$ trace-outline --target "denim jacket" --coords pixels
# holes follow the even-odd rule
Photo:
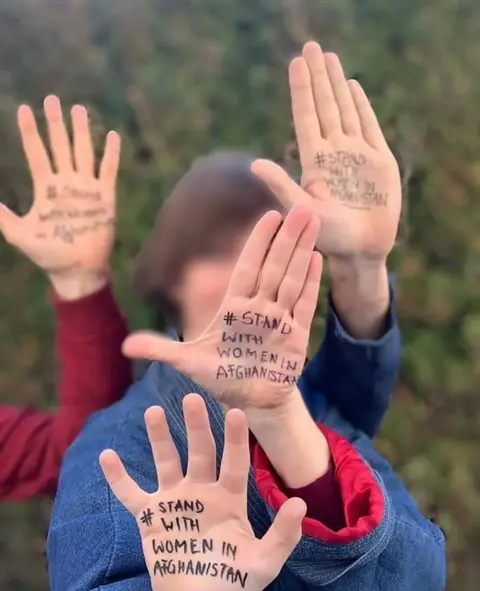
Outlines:
[[[334,591],[441,591],[445,584],[445,561],[444,540],[441,531],[421,515],[412,499],[386,461],[375,452],[370,440],[385,409],[398,367],[398,332],[393,322],[382,341],[374,342],[356,342],[346,336],[331,310],[323,347],[312,360],[299,384],[309,407],[328,439],[345,505],[346,528],[334,533],[310,518],[304,520],[302,539],[279,576],[268,588],[272,591],[307,591],[324,588]],[[223,411],[213,398],[191,381],[164,364],[153,363],[140,381],[130,388],[123,400],[92,417],[64,458],[48,541],[49,572],[52,591],[150,591],[151,584],[144,560],[140,538],[135,520],[113,496],[99,468],[98,455],[105,448],[116,448],[130,474],[146,491],[153,492],[157,487],[157,479],[143,418],[145,408],[160,403],[165,409],[175,442],[185,467],[188,456],[181,404],[183,396],[194,390],[205,398],[216,443],[219,464],[223,447]],[[269,471],[268,461],[260,450],[255,454],[249,480],[249,518],[256,535],[263,537],[284,499]],[[354,416],[363,407],[356,401],[349,406],[349,398],[363,398],[367,416]],[[327,394],[322,387],[328,385],[334,389]],[[332,404],[338,394],[339,405]]]

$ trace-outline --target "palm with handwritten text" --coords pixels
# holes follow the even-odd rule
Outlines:
[[[227,413],[225,421],[225,442],[220,473],[217,480],[215,443],[211,432],[208,414],[203,400],[199,395],[191,394],[185,397],[183,402],[188,445],[188,469],[184,478],[179,456],[171,437],[164,412],[160,407],[152,407],[145,412],[145,419],[158,477],[159,489],[151,495],[140,489],[128,475],[120,459],[113,450],[105,450],[100,457],[100,464],[114,494],[135,518],[140,530],[145,559],[154,590],[224,591],[231,590],[261,591],[278,575],[284,563],[301,538],[301,523],[306,511],[305,503],[299,499],[290,499],[283,505],[270,529],[260,541],[255,536],[247,517],[247,488],[250,463],[247,421],[241,410],[232,410]]]
[[[258,222],[247,242],[234,269],[225,297],[216,316],[208,327],[195,341],[178,342],[156,334],[140,333],[127,337],[123,349],[127,356],[166,362],[188,376],[207,390],[222,403],[232,408],[253,409],[277,409],[287,405],[296,389],[296,381],[303,369],[311,324],[316,306],[322,265],[321,255],[313,250],[318,233],[318,221],[305,206],[295,206],[283,222],[279,212],[269,212]]]
[[[303,203],[311,207],[320,220],[322,229],[317,242],[318,249],[327,257],[364,256],[369,259],[385,259],[393,247],[396,238],[401,208],[401,181],[397,163],[385,140],[372,107],[360,84],[354,80],[346,80],[340,61],[336,55],[323,52],[317,43],[309,42],[304,47],[302,56],[292,60],[289,71],[292,108],[302,170],[302,187],[298,186],[282,168],[270,161],[256,160],[251,170],[264,181],[288,208],[295,203]]]
[[[39,133],[34,115],[30,107],[23,105],[18,109],[18,123],[24,150],[33,180],[34,197],[32,206],[25,216],[19,217],[4,206],[0,206],[0,227],[5,238],[51,276],[73,273],[100,274],[107,269],[114,238],[115,204],[115,187],[120,151],[120,137],[113,131],[107,135],[104,154],[96,176],[94,153],[86,108],[77,105],[72,108],[73,143],[71,142],[65,125],[59,98],[49,95],[44,102],[44,108],[53,159],[53,166]]]

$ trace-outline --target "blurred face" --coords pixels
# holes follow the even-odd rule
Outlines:
[[[184,328],[183,333],[183,339],[190,340],[197,338],[211,322],[216,314],[224,297],[233,271],[241,251],[254,226],[234,237],[230,236],[224,250],[225,254],[193,260],[185,268],[182,279],[175,292],[176,299],[179,303],[182,311]],[[220,246],[219,251],[223,250]]]

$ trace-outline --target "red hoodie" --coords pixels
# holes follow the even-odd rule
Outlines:
[[[117,401],[125,392],[131,383],[131,362],[121,354],[121,345],[127,333],[127,325],[115,302],[110,287],[80,299],[72,301],[60,300],[55,294],[51,298],[57,321],[57,332],[56,347],[60,363],[60,373],[58,383],[58,412],[43,412],[32,409],[0,406],[0,500],[22,500],[41,494],[51,494],[55,492],[60,465],[65,451],[78,434],[89,415]]]

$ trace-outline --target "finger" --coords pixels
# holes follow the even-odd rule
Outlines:
[[[151,406],[145,413],[145,423],[155,465],[160,489],[167,489],[177,485],[183,478],[183,472],[178,452],[173,442],[164,411],[161,407],[155,406]]]
[[[268,160],[258,159],[251,165],[251,171],[266,184],[286,209],[290,209],[294,204],[301,203],[308,205],[312,202],[311,197],[304,191],[300,187],[289,175],[283,168],[273,162]]]
[[[302,233],[312,218],[312,214],[309,208],[303,205],[295,205],[288,214],[278,233],[273,241],[269,252],[265,260],[260,276],[258,287],[258,294],[263,297],[275,301],[277,298],[279,289],[284,277],[297,244]]]
[[[306,278],[302,290],[298,299],[294,306],[293,315],[294,319],[298,325],[306,329],[310,330],[316,308],[317,303],[323,264],[322,256],[319,252],[315,251],[311,254],[310,262]]]
[[[300,295],[306,280],[310,264],[311,258],[318,236],[320,227],[320,223],[316,217],[313,217],[304,229],[298,241],[285,274],[278,291],[277,300],[278,304],[283,308],[288,310],[292,310]]]
[[[16,242],[16,238],[21,235],[22,229],[21,224],[22,218],[18,216],[4,205],[0,203],[0,230],[4,236],[4,237],[7,242],[14,243]]]
[[[275,572],[271,574],[276,576],[299,542],[302,535],[302,521],[305,516],[307,508],[305,502],[298,498],[291,498],[284,503],[280,509],[272,525],[262,539],[259,545],[260,549],[260,559],[265,563],[275,565]]]
[[[369,145],[378,150],[385,151],[389,151],[388,145],[385,139],[375,113],[365,92],[357,80],[349,80],[348,83],[350,90],[359,118],[363,137]]]
[[[308,65],[312,81],[313,93],[322,136],[325,138],[334,133],[342,130],[339,110],[335,98],[327,70],[324,55],[318,43],[313,42],[309,42],[304,46],[302,54]]]
[[[100,184],[109,192],[114,196],[116,185],[117,175],[119,166],[121,145],[121,138],[119,134],[111,130],[107,135],[105,145],[104,154],[100,165],[99,174]]]
[[[182,361],[185,351],[185,343],[174,341],[157,333],[145,331],[143,332],[138,332],[128,336],[123,343],[122,350],[125,356],[135,359],[144,359],[160,361],[168,364],[179,370],[183,366]]]
[[[271,243],[282,221],[282,217],[280,213],[275,211],[270,211],[265,214],[257,223],[246,243],[235,266],[227,291],[226,298],[239,296],[250,297],[255,291],[262,266]]]
[[[127,473],[123,464],[116,452],[110,449],[102,451],[99,457],[100,466],[107,481],[112,491],[116,497],[125,507],[131,514],[136,515],[145,502],[147,495],[135,482]]]
[[[321,138],[321,131],[315,104],[312,85],[312,81],[307,63],[303,57],[297,57],[290,62],[289,73],[289,78],[292,112],[301,165],[303,169],[311,166]]]
[[[71,113],[73,132],[73,147],[76,171],[81,174],[89,177],[94,175],[94,155],[93,144],[90,129],[87,110],[81,105],[76,105],[72,108]]]
[[[67,130],[63,118],[61,105],[58,97],[51,95],[44,100],[44,109],[46,118],[52,153],[57,173],[73,172],[73,165],[70,142]]]
[[[23,148],[32,177],[35,183],[37,183],[48,177],[52,172],[49,156],[39,133],[34,115],[32,109],[26,105],[21,105],[17,112],[17,122],[21,137]]]
[[[330,53],[325,53],[325,62],[328,74],[339,111],[342,128],[345,134],[353,136],[361,136],[361,127],[358,113],[345,77],[341,63],[337,55]]]
[[[219,485],[229,492],[244,500],[246,509],[248,480],[250,464],[249,435],[247,420],[244,412],[238,409],[232,409],[227,412],[225,420],[225,441],[219,479]]]
[[[209,417],[203,398],[197,394],[188,394],[183,401],[183,407],[185,423],[187,433],[188,451],[188,462],[187,477],[190,481],[195,482],[209,483],[216,481],[216,448],[210,425]]]

